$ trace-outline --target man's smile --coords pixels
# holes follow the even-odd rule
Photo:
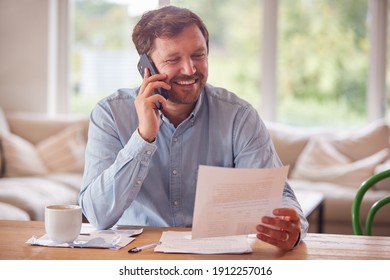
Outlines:
[[[195,83],[196,83],[197,80],[196,79],[192,79],[190,80],[185,80],[179,81],[175,81],[176,84],[181,85],[191,85]]]

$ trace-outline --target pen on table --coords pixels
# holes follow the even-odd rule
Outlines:
[[[128,253],[136,253],[146,249],[154,247],[162,243],[159,241],[157,242],[155,242],[141,246],[132,248],[133,249],[128,250]]]

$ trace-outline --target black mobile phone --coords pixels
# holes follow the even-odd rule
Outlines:
[[[146,54],[142,54],[138,63],[137,68],[143,78],[144,76],[145,67],[146,68],[148,68],[150,72],[150,75],[154,75],[159,73],[157,70],[157,69],[151,59]],[[157,88],[156,91],[157,93],[161,95],[166,99],[168,99],[169,95],[168,91],[165,89],[161,88]]]

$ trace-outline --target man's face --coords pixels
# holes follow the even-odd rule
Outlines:
[[[191,25],[183,30],[180,34],[172,38],[166,39],[156,38],[154,44],[154,50],[151,54],[151,58],[155,64],[159,72],[167,75],[165,82],[171,85],[170,95],[168,101],[179,104],[191,104],[196,102],[207,80],[208,74],[208,61],[206,41],[198,27],[195,25]]]

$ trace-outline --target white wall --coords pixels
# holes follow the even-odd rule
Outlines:
[[[20,110],[34,112],[47,112],[47,78],[48,20],[48,0],[0,0],[0,106],[5,110]]]

